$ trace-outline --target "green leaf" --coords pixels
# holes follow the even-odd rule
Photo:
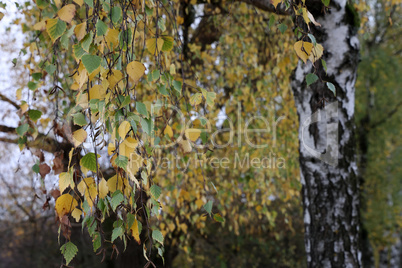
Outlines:
[[[42,77],[42,73],[40,72],[36,72],[38,73],[33,73],[32,75],[33,79],[37,81],[41,79]]]
[[[133,224],[135,219],[135,215],[130,213],[127,214],[127,219],[126,223],[127,229],[130,229]]]
[[[86,51],[84,50],[80,44],[76,44],[74,45],[73,46],[73,52],[76,59],[78,60],[82,58],[82,56],[86,54]]]
[[[115,160],[115,164],[119,167],[125,170],[126,170],[126,169],[128,162],[128,157],[122,155],[118,155],[120,156],[117,156]]]
[[[73,115],[73,120],[75,125],[83,126],[87,124],[87,122],[85,118],[85,115],[81,113],[80,113]]]
[[[182,83],[183,82],[174,80],[173,82],[173,86],[176,91],[180,94],[181,94],[182,87]]]
[[[268,25],[270,29],[274,24],[275,22],[275,18],[274,15],[271,15],[269,21],[269,25]]]
[[[24,124],[16,128],[16,131],[18,135],[22,137],[28,130],[29,126],[27,123]]]
[[[83,55],[81,59],[84,66],[90,75],[91,74],[95,71],[95,70],[99,68],[101,63],[101,59],[99,56],[93,55]]]
[[[174,42],[174,38],[170,36],[162,36],[162,38],[164,41],[163,45],[161,50],[164,52],[168,52],[172,50],[173,48]]]
[[[77,253],[78,252],[78,248],[70,241],[65,244],[61,246],[60,250],[66,261],[66,265],[68,265]]]
[[[212,201],[208,201],[207,204],[206,204],[203,206],[205,210],[206,210],[208,214],[211,214],[213,202]]]
[[[282,23],[278,26],[278,28],[282,34],[286,31],[288,27],[287,26],[286,24]]]
[[[215,213],[213,217],[215,221],[220,222],[224,222],[225,221],[223,217],[218,213]]]
[[[336,89],[334,85],[332,83],[328,82],[326,84],[329,89],[333,92],[334,96],[336,96]]]
[[[148,134],[150,137],[152,134],[152,121],[150,119],[146,119],[142,118],[141,119],[140,123],[142,128],[144,132]]]
[[[155,80],[159,79],[160,75],[160,71],[158,70],[154,70],[152,73],[152,81],[157,81]]]
[[[129,96],[125,96],[123,101],[120,106],[120,107],[124,107],[129,104],[131,103],[131,97]]]
[[[327,73],[327,68],[326,61],[322,59],[321,58],[321,62],[326,73]]]
[[[194,106],[196,106],[200,104],[202,100],[202,95],[201,93],[197,93],[193,95],[190,98],[190,104]]]
[[[56,68],[57,67],[53,64],[50,64],[46,66],[45,69],[46,72],[51,75],[52,74],[55,72]]]
[[[35,90],[37,89],[38,85],[38,84],[32,81],[29,81],[27,85],[29,89],[34,91]]]
[[[158,230],[154,230],[152,233],[152,238],[163,245],[163,242],[164,238],[162,233]]]
[[[111,11],[111,18],[113,23],[118,23],[120,20],[122,16],[122,10],[120,6],[114,6]]]
[[[121,227],[114,228],[112,234],[111,240],[112,242],[119,237],[121,237],[124,233],[124,231],[122,227],[120,226]]]
[[[308,73],[306,77],[307,87],[314,83],[319,79],[318,76],[312,73]]]
[[[99,18],[96,24],[96,35],[98,36],[105,35],[108,29],[108,26],[101,20]]]
[[[164,260],[163,253],[164,253],[163,248],[158,248],[158,254],[162,259],[164,264]]]
[[[84,0],[84,1],[89,7],[93,8],[94,7],[93,2],[93,0]]]
[[[37,0],[36,3],[39,8],[42,9],[46,8],[49,4],[49,1],[45,0]]]
[[[118,206],[123,202],[124,198],[124,197],[120,190],[118,190],[113,193],[112,198],[110,202],[110,203],[112,207],[113,211],[115,211]]]
[[[89,48],[93,40],[93,32],[91,32],[85,35],[85,36],[81,41],[81,45],[83,50],[87,52],[89,52]]]
[[[317,44],[315,37],[311,34],[308,34],[308,35],[314,46]]]
[[[80,165],[94,172],[96,172],[96,164],[97,160],[96,159],[96,155],[94,153],[90,152],[91,153],[87,153],[84,157],[82,157],[80,161]]]
[[[201,91],[203,95],[206,100],[207,105],[211,107],[215,106],[214,105],[214,101],[216,97],[216,93],[214,92],[209,92],[203,89],[201,89]]]
[[[329,6],[330,0],[322,0],[322,2],[327,8]]]
[[[38,120],[42,115],[42,112],[38,110],[29,110],[28,113],[29,118],[34,121]]]
[[[148,118],[148,112],[145,104],[141,102],[136,102],[136,109],[138,112],[139,113],[143,115],[147,118]]]
[[[165,96],[169,96],[169,92],[167,90],[165,85],[162,85],[158,87],[158,89],[159,93]]]
[[[151,194],[156,201],[160,196],[162,192],[161,188],[158,186],[154,184],[154,185],[151,186],[150,190]]]
[[[35,173],[39,174],[39,166],[40,165],[36,164],[32,166],[32,169]]]
[[[93,240],[93,247],[95,253],[100,247],[101,245],[101,236],[97,231],[94,236],[96,237]]]
[[[63,34],[67,27],[65,22],[56,18],[57,19],[48,19],[46,22],[46,30],[52,40],[53,43]]]

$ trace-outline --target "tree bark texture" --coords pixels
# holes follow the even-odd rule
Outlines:
[[[330,9],[324,13],[323,8],[312,7],[308,9],[319,23],[321,27],[310,24],[311,30],[317,40],[325,48],[323,57],[327,66],[327,74],[319,60],[315,64],[315,68],[309,61],[307,64],[299,63],[292,76],[292,88],[299,117],[300,162],[305,231],[305,244],[308,267],[361,267],[362,263],[359,239],[359,187],[355,151],[354,130],[355,126],[354,121],[355,82],[359,57],[359,42],[357,36],[357,30],[354,26],[354,13],[349,10],[346,0],[331,1]],[[320,79],[315,83],[308,87],[305,78],[308,73],[316,73]],[[330,82],[336,86],[336,97],[328,88],[325,82]]]

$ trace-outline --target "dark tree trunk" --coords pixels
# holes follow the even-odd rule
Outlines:
[[[317,71],[310,62],[306,64],[299,63],[292,77],[292,87],[299,117],[300,162],[305,230],[305,244],[308,267],[361,267],[361,253],[359,247],[359,183],[357,173],[354,132],[354,102],[355,90],[354,86],[359,58],[359,42],[357,38],[357,30],[353,24],[355,20],[354,14],[344,0],[331,1],[331,6],[324,16],[323,9],[313,6],[308,8],[315,18],[322,26],[317,28],[310,24],[311,29],[318,42],[324,46],[324,57],[328,70],[326,75],[320,61],[316,62]],[[310,73],[316,73],[321,79],[307,88],[305,76]],[[327,80],[336,86],[336,98],[326,85]]]

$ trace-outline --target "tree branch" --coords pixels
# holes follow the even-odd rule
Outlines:
[[[20,109],[20,106],[15,102],[10,99],[4,95],[0,93],[0,100],[7,102],[16,108],[17,110]]]
[[[0,125],[0,132],[11,133],[16,133],[16,129],[15,128],[2,125]]]
[[[41,149],[48,152],[53,153],[57,152],[61,149],[65,151],[69,151],[69,149],[73,146],[69,143],[65,142],[59,142],[55,139],[45,135],[46,134],[39,133],[35,140],[27,141],[27,147]],[[0,125],[0,132],[9,134],[13,134],[17,133],[15,128],[2,125]],[[18,138],[17,138],[0,137],[0,142],[2,142],[18,144]]]
[[[389,112],[385,117],[381,119],[376,122],[372,123],[370,126],[370,128],[375,128],[384,123],[389,119],[397,112],[399,108],[402,104],[402,102],[401,100],[394,108],[394,109]]]

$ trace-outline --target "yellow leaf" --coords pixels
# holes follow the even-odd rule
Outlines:
[[[22,88],[19,88],[18,90],[17,88],[16,95],[17,100],[20,100],[22,97]]]
[[[54,1],[57,8],[60,8],[62,3],[61,0],[56,0]]]
[[[300,59],[301,59],[306,63],[311,53],[313,46],[313,44],[309,42],[299,41],[294,44],[294,48],[296,53]]]
[[[184,154],[189,153],[192,151],[192,147],[189,141],[187,140],[182,140],[179,142],[178,143]]]
[[[87,93],[83,93],[81,92],[77,94],[76,99],[76,105],[78,105],[82,107],[84,109],[88,108],[88,95]]]
[[[144,74],[146,69],[144,65],[141,62],[135,61],[131,62],[127,65],[127,73],[129,76],[134,82],[135,83],[139,81],[140,79]]]
[[[90,187],[91,184],[95,184],[94,178],[90,177],[82,179],[80,183],[77,186],[78,191],[79,191],[83,196],[85,192],[88,187]]]
[[[81,61],[78,70],[74,75],[73,77],[75,81],[78,85],[78,89],[80,89],[87,80],[88,76],[87,77],[87,72]]]
[[[132,188],[129,182],[125,177],[123,181],[124,187],[124,195],[129,198],[131,195],[133,189]]]
[[[95,85],[89,90],[89,94],[90,100],[94,99],[98,99],[100,100],[105,99],[106,94],[106,90],[104,89],[102,85]]]
[[[72,173],[68,172],[63,172],[59,174],[59,188],[61,193],[63,193],[66,188],[70,187],[73,189],[75,186],[72,175]]]
[[[84,38],[84,37],[86,34],[86,29],[87,23],[86,21],[82,23],[77,25],[74,29],[74,32],[79,42],[80,41]]]
[[[75,147],[77,147],[83,143],[86,140],[87,136],[87,132],[82,128],[77,130],[72,134],[72,141]]]
[[[127,121],[123,121],[120,125],[118,129],[118,132],[121,139],[125,139],[125,138],[131,127],[130,123]]]
[[[113,193],[117,190],[118,190],[122,191],[123,183],[121,176],[117,177],[117,175],[115,175],[107,181],[107,185],[108,189],[111,193]]]
[[[119,43],[119,37],[118,39],[119,33],[119,31],[115,29],[109,29],[105,37],[107,43],[109,47],[113,49],[117,47]]]
[[[199,209],[204,205],[204,201],[200,199],[197,199],[195,203],[198,209]]]
[[[133,225],[132,225],[130,229],[132,234],[132,235],[139,245],[140,243],[141,245],[140,236],[139,238],[140,233],[139,235],[138,223],[137,219],[134,219]]]
[[[168,135],[171,139],[173,137],[173,133],[172,128],[168,125],[167,125],[164,131],[164,135]]]
[[[116,149],[114,144],[113,143],[109,143],[108,146],[108,155],[112,155],[114,153],[115,149]]]
[[[23,103],[20,107],[21,111],[21,114],[23,114],[27,111],[29,107],[27,103]]]
[[[73,154],[74,148],[72,148],[69,153],[69,162],[68,166],[70,167],[71,162]]]
[[[94,178],[90,177],[84,179],[78,184],[77,188],[82,195],[84,195],[90,207],[92,207],[97,196],[97,189],[96,184]]]
[[[171,75],[175,75],[176,73],[176,69],[175,64],[172,63],[170,66],[170,73]]]
[[[118,83],[122,81],[123,77],[123,75],[121,71],[117,70],[113,70],[113,74],[108,78],[109,85],[112,90]]]
[[[302,8],[302,16],[306,24],[307,24],[311,21],[310,20],[307,13],[308,12],[306,8]]]
[[[60,218],[74,210],[74,209],[78,204],[78,202],[69,194],[64,194],[57,198],[55,206],[55,209],[59,217]]]
[[[276,8],[278,4],[282,2],[282,0],[271,0],[271,2],[274,6]]]
[[[39,22],[34,25],[33,28],[35,30],[41,31],[45,30],[46,26],[46,22],[47,21],[43,20]]]
[[[322,57],[324,49],[322,45],[318,44],[316,44],[315,48],[314,46],[311,53],[309,57],[309,60],[314,63],[316,61],[320,58]]]
[[[199,137],[201,133],[201,130],[199,129],[186,129],[185,131],[185,135],[187,139],[192,140],[190,141],[195,142]]]
[[[178,25],[179,23],[179,25],[184,23],[184,18],[180,16],[179,17],[178,15],[176,20]]]
[[[84,2],[84,0],[72,0],[81,7]]]
[[[119,146],[119,154],[127,157],[130,158],[130,155],[135,152],[136,147],[138,146],[138,142],[133,138],[131,137],[127,137]]]
[[[70,4],[63,7],[63,8],[58,11],[58,13],[57,13],[60,19],[68,23],[71,23],[71,21],[73,18],[75,14],[76,9],[74,4]]]
[[[75,208],[72,212],[71,216],[72,214],[72,217],[77,221],[75,222],[79,222],[80,218],[82,214],[82,212],[79,208]]]
[[[162,38],[151,38],[146,41],[146,47],[151,54],[154,55],[155,55],[157,51],[158,53],[162,51],[162,49],[164,42]]]
[[[139,182],[138,181],[135,176],[140,168],[141,167],[143,166],[143,158],[139,155],[136,153],[132,153],[129,158],[129,161],[127,165],[127,169],[130,179],[135,182],[138,188],[140,188]]]
[[[108,186],[106,181],[103,177],[99,184],[99,198],[103,199],[104,198],[107,196],[109,189],[108,191]]]

